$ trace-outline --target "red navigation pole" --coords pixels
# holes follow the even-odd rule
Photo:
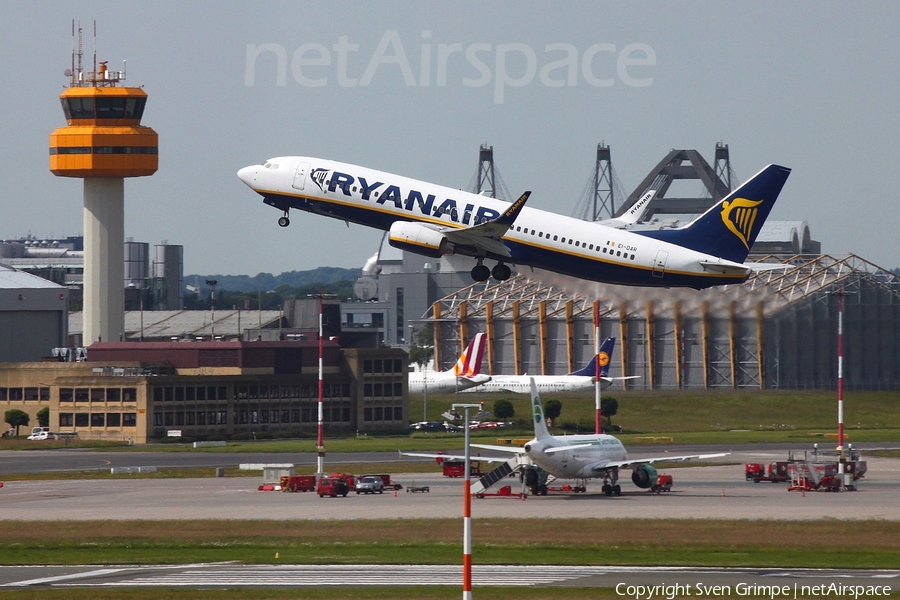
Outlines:
[[[323,434],[324,425],[323,420],[323,407],[324,387],[323,383],[324,373],[324,341],[323,318],[323,301],[325,297],[333,297],[332,293],[327,295],[320,291],[318,294],[311,294],[307,297],[313,297],[318,299],[319,303],[318,326],[319,343],[318,352],[318,420],[317,443],[317,476],[324,475],[324,464],[325,452]]]
[[[318,322],[319,336],[318,359],[318,419],[317,442],[317,473],[324,473],[324,462],[325,452],[323,434],[323,404],[324,388],[323,383],[324,343],[323,320],[323,298],[321,292],[319,295],[319,307]]]
[[[595,364],[595,434],[602,434],[601,390],[599,349],[601,344],[600,335],[600,300],[595,300],[593,306],[593,314],[595,329],[595,354],[594,358]]]
[[[481,408],[481,404],[453,404],[451,410],[455,412],[460,408],[464,408],[464,428],[465,434],[464,449],[464,467],[465,471],[464,490],[464,538],[463,543],[464,547],[463,564],[463,600],[472,600],[472,559],[471,554],[472,550],[471,521],[470,442],[470,408]]]
[[[843,372],[842,368],[843,362],[843,302],[844,292],[842,286],[838,291],[838,385],[838,445],[837,450],[840,456],[843,457],[844,435],[843,410]]]

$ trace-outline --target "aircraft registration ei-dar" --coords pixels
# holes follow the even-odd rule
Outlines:
[[[557,479],[576,479],[575,490],[586,491],[587,479],[599,478],[604,480],[602,491],[608,496],[621,496],[621,488],[618,482],[620,468],[632,468],[631,480],[636,486],[643,489],[650,489],[657,482],[657,472],[651,465],[658,462],[680,462],[697,459],[707,459],[723,457],[730,453],[718,453],[687,455],[673,455],[629,460],[624,446],[618,438],[607,434],[587,434],[560,436],[549,435],[537,387],[531,381],[531,394],[535,437],[522,447],[515,448],[507,446],[476,444],[470,446],[506,453],[524,455],[535,465]],[[401,452],[401,455],[421,457],[462,460],[465,456],[425,453]],[[546,495],[546,484],[532,485],[532,494]],[[509,459],[478,456],[477,460],[493,462],[504,462]]]
[[[293,156],[273,158],[238,170],[238,178],[263,197],[263,202],[284,212],[278,225],[289,226],[289,211],[293,208],[387,231],[392,246],[434,258],[449,254],[469,255],[477,261],[470,274],[475,281],[506,280],[512,275],[509,265],[528,266],[593,281],[637,286],[705,288],[718,285],[741,283],[760,265],[743,263],[791,171],[785,167],[770,164],[691,223],[682,227],[631,231],[621,228],[639,220],[643,210],[630,211],[616,220],[589,222],[525,206],[531,192],[525,192],[513,203],[359,166],[320,158]],[[638,204],[643,206],[650,200],[646,193]],[[496,260],[493,269],[482,263]]]

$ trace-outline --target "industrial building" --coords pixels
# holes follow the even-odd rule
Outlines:
[[[0,362],[33,361],[49,355],[52,348],[66,345],[68,332],[67,327],[68,292],[66,288],[31,274],[18,272],[0,264]]]

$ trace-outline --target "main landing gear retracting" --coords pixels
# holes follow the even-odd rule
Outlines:
[[[499,263],[490,269],[483,264],[483,259],[479,258],[476,265],[471,271],[471,276],[474,281],[480,282],[487,281],[491,276],[498,281],[504,281],[510,278],[511,274],[511,270],[509,266],[503,263]]]

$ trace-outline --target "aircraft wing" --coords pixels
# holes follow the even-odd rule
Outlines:
[[[482,223],[468,228],[460,229],[445,227],[439,229],[450,241],[457,245],[474,247],[499,256],[510,257],[509,249],[500,241],[512,225],[524,206],[530,195],[531,191],[527,191],[508,207],[506,211],[494,220]]]
[[[478,444],[471,444],[471,446],[474,447],[502,452],[517,454],[525,454],[525,449],[522,447],[515,447],[494,445]]]
[[[730,453],[716,453],[712,454],[685,455],[679,456],[667,456],[619,461],[609,461],[602,465],[591,467],[595,470],[604,470],[610,468],[625,468],[641,464],[652,464],[658,462],[685,462],[691,460],[717,458],[730,455]]]
[[[428,458],[448,460],[466,460],[464,455],[443,454],[435,453],[400,452],[399,452],[400,456],[423,457]],[[488,457],[477,455],[470,455],[470,461],[474,460],[490,462],[506,462],[509,458],[499,457]]]

